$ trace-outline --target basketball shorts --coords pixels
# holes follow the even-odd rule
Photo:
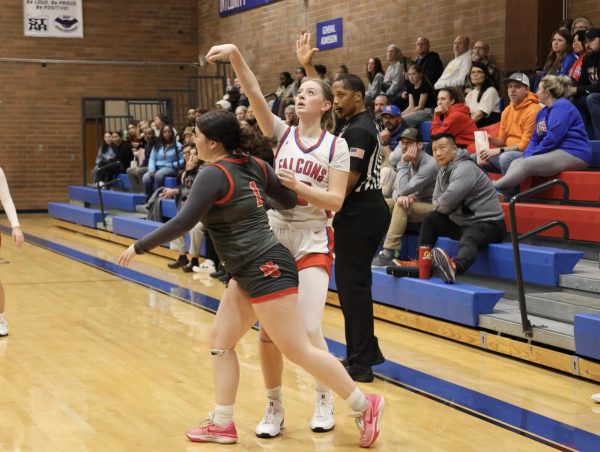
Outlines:
[[[248,263],[240,270],[233,275],[233,277],[241,288],[248,292],[251,303],[258,303],[271,300],[279,297],[298,292],[298,275],[295,262],[293,257],[288,250],[282,244],[279,243]]]
[[[311,267],[324,267],[330,275],[333,259],[333,248],[334,244],[333,235],[333,230],[329,227],[323,227],[307,229],[294,229],[272,228],[279,242],[283,245],[291,252],[295,259],[298,271]]]

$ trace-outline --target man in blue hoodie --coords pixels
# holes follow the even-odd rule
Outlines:
[[[446,133],[440,133],[431,137],[433,157],[441,168],[437,177],[433,197],[434,211],[427,214],[421,226],[419,239],[420,251],[420,269],[426,256],[431,256],[434,265],[440,272],[445,283],[454,283],[456,275],[464,273],[475,261],[478,253],[490,243],[502,242],[506,232],[504,214],[495,189],[490,179],[470,158],[468,151],[457,147],[453,135]],[[455,258],[450,258],[442,248],[433,248],[439,236],[445,236],[459,241],[459,250]]]

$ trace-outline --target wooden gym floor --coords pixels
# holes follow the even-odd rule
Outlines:
[[[356,450],[358,433],[342,401],[336,399],[336,429],[331,433],[313,434],[307,426],[313,409],[313,382],[302,370],[286,362],[284,380],[286,427],[280,438],[269,440],[256,438],[253,432],[265,405],[258,358],[256,330],[249,331],[237,348],[242,374],[235,416],[240,440],[236,446],[189,444],[183,433],[204,417],[212,407],[212,379],[207,341],[214,309],[224,287],[207,277],[167,269],[167,259],[150,254],[137,258],[128,272],[113,265],[123,246],[53,227],[45,214],[20,216],[28,241],[20,250],[13,246],[4,226],[0,256],[10,263],[0,264],[0,279],[5,286],[10,336],[0,339],[0,451],[150,451],[239,450],[333,451]],[[592,403],[589,395],[600,390],[596,384],[406,328],[378,321],[375,329],[388,362],[379,370],[383,378],[361,386],[364,390],[384,393],[387,405],[377,450],[495,451],[574,450],[600,450],[600,405]],[[323,328],[334,353],[343,353],[343,320],[339,309],[327,306]]]

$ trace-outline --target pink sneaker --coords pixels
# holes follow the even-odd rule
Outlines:
[[[383,396],[379,395],[367,394],[366,398],[370,405],[363,412],[358,414],[356,419],[356,423],[361,433],[359,444],[360,447],[367,448],[371,446],[376,440],[379,434],[381,421],[381,418],[383,414],[385,402]]]
[[[189,440],[193,442],[214,442],[222,444],[231,444],[237,442],[238,437],[234,422],[230,422],[223,426],[219,426],[214,423],[212,419],[212,413],[210,413],[209,418],[198,427],[193,428],[187,431],[186,435]]]

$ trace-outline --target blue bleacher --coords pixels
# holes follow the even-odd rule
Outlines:
[[[132,212],[136,210],[136,206],[145,203],[147,197],[143,194],[122,192],[106,190],[102,190],[103,202],[105,207],[118,209]],[[98,189],[84,186],[69,186],[69,199],[78,201],[95,205],[99,205],[99,200]]]
[[[373,269],[373,299],[380,303],[417,312],[450,321],[471,326],[477,326],[479,321],[479,315],[492,313],[495,305],[505,293],[503,292],[459,283],[451,285],[444,283],[440,278],[432,278],[425,280],[414,278],[397,278],[386,274],[384,269]],[[333,290],[337,290],[332,272],[329,287]]]
[[[575,314],[574,330],[576,353],[593,359],[600,360],[600,314]]]
[[[164,180],[164,187],[169,188],[173,188],[177,187],[178,183],[177,182],[177,178],[175,177],[165,177]]]
[[[125,190],[130,190],[131,188],[131,186],[128,175],[126,173],[122,173],[118,175],[118,177],[121,187]]]
[[[520,248],[521,262],[524,281],[544,285],[557,286],[559,282],[559,274],[573,273],[573,268],[583,256],[583,252],[521,244]],[[511,243],[489,244],[487,249],[480,252],[475,263],[469,268],[468,272],[485,276],[496,277],[508,279],[515,279],[514,257]],[[451,256],[456,256],[460,242],[444,237],[438,239],[437,245],[446,251]]]
[[[102,215],[99,210],[86,208],[67,203],[51,202],[48,205],[48,212],[51,217],[86,226],[93,228],[96,228],[98,223],[102,221]]]
[[[168,218],[173,218],[177,213],[177,208],[176,201],[173,199],[165,199],[160,201],[161,203],[161,213],[163,217]]]
[[[424,121],[419,124],[419,130],[423,138],[424,143],[425,142],[429,142],[430,141],[431,131],[430,133],[432,121]]]

